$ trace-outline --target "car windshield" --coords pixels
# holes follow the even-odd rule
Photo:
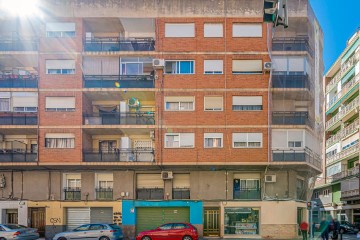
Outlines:
[[[6,228],[13,229],[21,229],[28,228],[26,226],[14,224],[10,224],[8,225],[2,225],[5,226]]]

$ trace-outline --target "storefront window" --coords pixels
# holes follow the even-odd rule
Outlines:
[[[224,234],[235,235],[254,235],[259,234],[259,208],[225,208],[225,214],[224,218],[225,230]]]

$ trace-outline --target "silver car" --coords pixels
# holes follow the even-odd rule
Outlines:
[[[39,238],[39,234],[37,229],[33,228],[28,228],[28,227],[16,224],[0,224],[0,240],[34,240]]]
[[[121,240],[123,239],[123,235],[122,230],[118,225],[114,224],[86,224],[78,227],[71,231],[59,233],[54,236],[52,240],[65,240],[78,239],[82,239],[107,240]]]

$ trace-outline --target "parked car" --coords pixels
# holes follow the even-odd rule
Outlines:
[[[82,225],[78,227],[71,231],[59,233],[54,236],[52,240],[60,240],[81,239],[112,240],[121,240],[123,239],[123,235],[122,230],[118,225],[114,224],[103,224],[98,223],[94,224],[88,224]]]
[[[340,224],[340,232],[343,233],[357,233],[359,230],[356,226],[350,223],[350,222],[345,221]]]
[[[198,233],[196,227],[188,223],[167,223],[155,229],[141,232],[136,236],[136,240],[162,240],[166,239],[177,240],[198,240]]]
[[[37,229],[35,228],[29,228],[25,226],[16,224],[0,224],[0,240],[5,240],[3,239],[10,240],[34,240],[39,238],[39,234]]]

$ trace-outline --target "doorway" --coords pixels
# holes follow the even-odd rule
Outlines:
[[[220,210],[217,208],[205,208],[204,211],[204,236],[220,236],[220,230],[219,223],[220,217],[219,219]]]
[[[41,237],[44,237],[45,235],[45,208],[30,208],[31,223],[30,224],[31,228],[37,228],[39,233]]]

